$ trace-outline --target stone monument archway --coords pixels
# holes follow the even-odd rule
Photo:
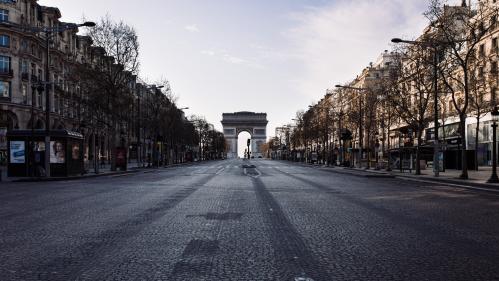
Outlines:
[[[260,151],[261,145],[265,143],[267,138],[266,131],[268,122],[266,113],[261,113],[249,112],[243,111],[245,112],[225,113],[223,114],[223,118],[221,122],[223,126],[223,130],[225,138],[229,145],[227,156],[229,158],[238,158],[238,137],[241,132],[248,132],[251,136],[251,147],[252,155],[256,158],[263,156],[262,151]]]

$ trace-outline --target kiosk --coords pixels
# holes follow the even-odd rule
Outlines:
[[[45,159],[45,130],[13,130],[7,133],[8,159],[8,177],[41,177],[45,176],[44,157]],[[52,177],[66,177],[84,174],[83,143],[83,135],[79,133],[65,130],[57,130],[55,131],[50,131],[50,168]]]

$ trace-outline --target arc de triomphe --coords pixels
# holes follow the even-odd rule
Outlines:
[[[241,132],[248,132],[251,136],[251,146],[252,156],[256,157],[263,156],[260,150],[261,145],[265,143],[267,138],[266,129],[268,122],[266,113],[242,112],[236,112],[234,113],[224,113],[222,121],[224,135],[229,145],[229,150],[227,154],[228,158],[238,158],[238,137]]]

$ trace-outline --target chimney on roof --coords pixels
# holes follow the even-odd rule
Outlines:
[[[462,0],[462,5],[460,6],[464,7],[468,7],[467,6],[466,0]]]

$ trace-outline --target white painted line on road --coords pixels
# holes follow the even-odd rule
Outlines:
[[[305,277],[296,277],[295,276],[294,281],[314,281],[313,279]]]
[[[219,168],[219,169],[216,173],[216,175],[220,175],[225,169],[226,168],[223,167]]]
[[[258,174],[259,175],[255,176],[255,178],[260,177],[262,174],[259,170],[255,168],[255,170]]]

